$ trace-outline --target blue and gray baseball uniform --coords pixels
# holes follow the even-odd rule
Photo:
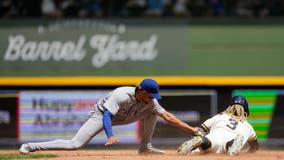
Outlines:
[[[155,98],[150,103],[140,102],[135,98],[135,87],[119,87],[114,90],[99,100],[97,104],[94,105],[89,113],[89,118],[78,131],[76,135],[70,140],[64,140],[60,139],[46,142],[34,143],[29,143],[30,149],[34,151],[35,150],[50,149],[76,149],[81,147],[91,140],[95,136],[100,132],[105,129],[108,134],[113,134],[104,125],[104,112],[107,111],[110,113],[112,125],[122,125],[131,123],[141,119],[144,127],[143,129],[141,145],[146,145],[150,143],[156,123],[158,114],[162,114],[165,110],[158,102]],[[108,121],[107,117],[105,121]]]

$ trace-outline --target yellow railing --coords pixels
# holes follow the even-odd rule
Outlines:
[[[140,81],[145,78],[152,78],[156,80],[160,85],[189,86],[226,86],[230,85],[235,86],[284,86],[284,76],[79,76],[77,77],[0,77],[0,86],[67,86],[107,86],[130,85],[134,85]]]

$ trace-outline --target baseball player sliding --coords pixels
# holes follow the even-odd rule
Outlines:
[[[143,130],[141,143],[138,152],[140,154],[164,154],[164,151],[155,148],[151,145],[151,141],[158,115],[167,122],[192,134],[197,134],[197,128],[190,126],[180,120],[174,115],[167,111],[158,103],[157,99],[161,99],[159,92],[159,86],[155,80],[149,79],[145,79],[134,87],[126,86],[117,88],[99,100],[97,104],[95,104],[89,113],[89,118],[82,126],[71,140],[65,140],[59,139],[51,141],[35,143],[30,143],[22,144],[19,150],[20,153],[25,154],[34,151],[39,150],[62,149],[77,149],[88,143],[96,135],[103,130],[104,130],[108,138],[105,144],[105,146],[111,145],[120,142],[114,135],[112,131],[112,125],[122,125],[131,123],[141,119],[143,126]]]
[[[184,142],[178,149],[178,153],[184,155],[196,152],[204,151],[204,153],[208,152],[223,153],[228,153],[228,155],[237,155],[247,142],[249,147],[248,151],[255,152],[259,147],[257,140],[256,134],[254,130],[251,125],[247,121],[247,116],[249,116],[249,112],[248,103],[244,96],[234,96],[231,101],[231,103],[226,110],[205,121],[199,129],[205,132],[206,136],[195,136],[188,141]]]

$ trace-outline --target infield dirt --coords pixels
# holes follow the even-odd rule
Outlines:
[[[133,149],[126,150],[120,149],[114,149],[116,150],[108,149],[90,149],[86,150],[63,151],[38,151],[29,154],[55,154],[59,156],[55,158],[43,158],[46,160],[188,160],[192,159],[197,160],[237,160],[241,159],[250,160],[284,160],[284,150],[260,150],[255,153],[242,153],[237,156],[228,156],[224,154],[199,154],[183,156],[177,154],[176,150],[171,149],[166,151],[166,155],[138,155],[137,150]],[[18,150],[0,150],[0,154],[18,154]],[[42,160],[41,158],[36,160]]]

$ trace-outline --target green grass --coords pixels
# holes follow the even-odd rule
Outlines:
[[[0,154],[0,159],[2,160],[6,160],[21,159],[29,159],[34,158],[32,159],[43,158],[53,158],[57,157],[57,155],[51,154]]]

